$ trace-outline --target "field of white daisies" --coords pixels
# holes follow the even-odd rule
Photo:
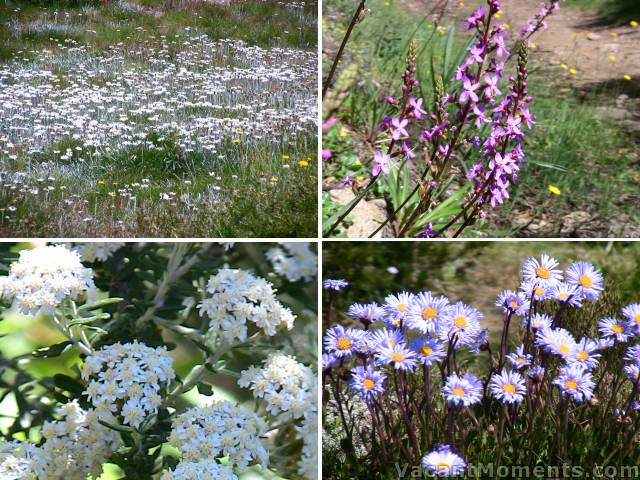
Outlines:
[[[179,244],[94,243],[88,244],[1,244],[0,257],[0,480],[255,480],[266,479],[315,480],[317,476],[317,257],[314,245],[305,243]]]
[[[315,235],[317,220],[317,3],[311,2],[236,0],[221,2],[198,0],[60,0],[52,1],[26,0],[2,2],[0,9],[0,233],[7,237],[290,237]]]
[[[324,329],[322,364],[323,394],[323,475],[324,479],[450,477],[473,478],[640,478],[640,249],[637,244],[521,243],[390,244],[341,242],[336,246],[327,243],[323,249]]]

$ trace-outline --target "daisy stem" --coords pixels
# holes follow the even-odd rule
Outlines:
[[[504,319],[502,335],[500,347],[500,355],[497,369],[499,373],[502,369],[504,364],[504,359],[506,355],[508,339],[508,334],[510,322],[513,314],[513,310],[509,310],[508,314],[506,315]]]
[[[420,459],[420,450],[416,435],[408,413],[408,409],[405,400],[404,396],[402,393],[399,385],[402,384],[402,376],[397,374],[394,370],[394,383],[396,392],[407,431],[414,453],[416,459]]]

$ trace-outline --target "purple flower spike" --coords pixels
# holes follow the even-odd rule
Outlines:
[[[472,83],[470,79],[465,77],[463,80],[463,86],[464,90],[460,96],[460,102],[466,102],[469,98],[472,102],[477,103],[479,99],[475,91],[480,88],[480,83]]]
[[[428,114],[427,113],[422,107],[423,103],[423,99],[421,98],[417,100],[412,96],[411,96],[409,100],[409,104],[412,110],[411,111],[412,115],[417,119],[422,119],[422,115]]]
[[[402,137],[408,137],[409,135],[408,131],[405,129],[409,122],[407,118],[402,120],[394,116],[391,121],[392,137],[394,140],[398,140]]]

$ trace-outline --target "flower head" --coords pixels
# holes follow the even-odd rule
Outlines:
[[[343,279],[328,279],[323,281],[323,288],[326,290],[339,291],[348,286],[349,282]]]
[[[383,318],[384,314],[384,309],[375,303],[365,304],[355,303],[348,308],[347,315],[354,319],[358,320],[364,324],[369,325]]]
[[[408,313],[414,298],[413,294],[406,292],[402,292],[394,295],[388,295],[385,299],[384,307],[386,315],[386,320],[389,325],[396,327],[400,326]]]
[[[567,330],[560,328],[544,328],[536,332],[536,345],[541,347],[546,351],[560,356],[567,361],[576,350],[577,346],[575,339]]]
[[[479,334],[481,330],[480,325],[480,321],[482,314],[477,310],[459,301],[446,310],[439,328],[439,337],[444,340],[456,341],[456,348],[471,345]]]
[[[449,300],[443,296],[434,297],[430,292],[423,292],[414,296],[413,301],[408,311],[405,316],[405,326],[410,329],[415,330],[423,334],[435,334],[439,323],[443,319],[449,305]]]
[[[388,346],[380,347],[376,354],[377,360],[381,363],[393,366],[396,370],[413,370],[417,364],[416,353],[409,349],[403,344],[398,344],[392,347]]]
[[[598,323],[598,329],[604,337],[612,337],[619,342],[626,342],[631,335],[628,323],[616,319],[611,317],[602,318]]]
[[[394,329],[383,328],[378,330],[372,331],[367,341],[369,347],[373,352],[377,352],[382,348],[393,348],[398,345],[404,345],[405,341],[403,333],[400,330]]]
[[[387,154],[377,150],[374,154],[374,165],[372,171],[372,175],[376,177],[382,172],[386,174],[390,174],[390,165],[391,157]]]
[[[440,476],[456,476],[464,474],[466,465],[465,461],[463,458],[452,451],[450,446],[446,445],[440,445],[437,449],[425,455],[422,459],[422,465],[430,474]]]
[[[584,297],[581,290],[578,286],[565,282],[559,282],[551,287],[549,293],[550,297],[560,302],[569,304],[574,307],[581,307],[581,301]]]
[[[357,352],[363,339],[363,331],[352,328],[345,329],[342,325],[336,325],[326,331],[324,339],[324,345],[327,352],[339,358],[349,356]]]
[[[537,314],[531,315],[530,326],[533,330],[541,330],[545,328],[550,328],[553,320],[549,315],[536,313]],[[528,319],[524,318],[521,320],[521,324],[526,327]]]
[[[599,345],[593,340],[586,338],[582,338],[576,345],[574,350],[569,357],[567,361],[569,363],[573,363],[581,365],[585,370],[591,370],[597,366],[601,355],[595,352],[600,349]]]
[[[496,398],[504,403],[519,403],[523,401],[526,391],[525,381],[519,373],[506,370],[504,370],[499,374],[495,373],[492,377],[489,387],[492,393]]]
[[[533,257],[528,258],[524,263],[522,272],[525,280],[533,285],[540,285],[543,287],[549,287],[561,281],[562,279],[562,271],[556,268],[560,264],[557,260],[542,253],[540,261]]]
[[[551,382],[559,387],[563,395],[568,396],[579,402],[590,399],[593,394],[593,388],[596,386],[592,380],[592,375],[581,366],[576,364],[571,364],[560,369],[558,377]]]
[[[635,364],[631,364],[624,367],[624,369],[627,374],[627,378],[633,383],[639,384],[640,386],[640,366],[639,366]]]
[[[566,273],[567,283],[576,286],[584,297],[589,300],[596,300],[604,289],[603,285],[604,279],[600,271],[597,270],[591,263],[581,261],[573,264],[567,269]]]
[[[301,281],[310,281],[317,276],[317,256],[310,248],[310,244],[301,242],[282,242],[279,247],[269,249],[266,253],[267,259],[272,263],[275,273],[284,276],[291,282]]]
[[[466,374],[461,377],[455,374],[451,374],[447,379],[443,388],[443,393],[448,404],[456,406],[463,406],[467,407],[480,401],[482,397],[482,383],[474,376],[470,374]]]
[[[624,318],[628,320],[630,328],[633,331],[637,334],[640,334],[640,304],[636,303],[625,306],[622,310],[622,314]]]
[[[503,308],[505,313],[512,312],[519,316],[527,315],[530,303],[520,293],[509,290],[505,290],[499,294],[496,306]]]
[[[507,358],[511,363],[513,367],[518,370],[526,367],[531,364],[532,356],[524,352],[524,345],[521,344],[514,353],[507,355]]]
[[[434,338],[420,337],[413,340],[410,345],[411,349],[416,353],[419,361],[426,366],[430,366],[432,363],[440,361],[446,356],[446,352],[444,348],[444,345]]]
[[[174,471],[165,471],[159,480],[191,480],[195,479],[202,480],[238,480],[231,467],[227,465],[220,464],[214,458],[209,459],[204,459],[197,462],[180,462]]]
[[[365,367],[357,366],[352,371],[352,376],[348,383],[351,388],[359,395],[362,400],[366,401],[370,401],[377,395],[384,392],[384,382],[386,378],[386,375],[370,366]]]

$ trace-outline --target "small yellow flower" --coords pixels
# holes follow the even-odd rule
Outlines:
[[[611,34],[610,34],[612,38],[615,38],[613,39],[617,38],[618,35],[617,32],[611,32]]]
[[[502,24],[505,30],[509,30],[510,29],[510,25],[509,24],[505,22],[505,23]]]
[[[302,167],[307,167],[309,164],[309,162],[305,160],[300,160],[298,163],[299,166]]]
[[[439,26],[437,28],[437,32],[442,35],[444,35],[446,32],[447,31],[445,27]]]
[[[362,164],[361,160],[357,159],[355,162],[356,167],[357,166],[361,166]]]
[[[287,155],[283,155],[283,160],[288,160],[290,157]]]
[[[535,42],[531,42],[530,47],[532,49],[537,49],[537,44]]]
[[[500,19],[501,15],[502,17],[503,12],[500,10],[496,12],[494,16],[496,19]]]
[[[608,57],[611,62],[615,62],[617,61],[617,57],[614,55],[609,55],[609,57]]]
[[[638,27],[638,22],[634,20],[633,20],[631,21],[630,22],[630,26],[634,28]]]
[[[385,2],[384,5],[385,7],[389,7],[390,5],[390,3],[389,2]]]
[[[358,181],[362,181],[364,180],[364,176],[356,176],[356,180]]]
[[[235,133],[239,135],[243,134],[243,131],[241,130],[236,130]]]
[[[575,75],[579,72],[574,68],[572,68],[574,67],[570,68],[569,72],[571,73],[569,74]]]
[[[632,79],[631,75],[625,74],[623,78],[628,81],[632,80]]]
[[[241,141],[239,139],[235,139],[234,141],[233,139],[233,143],[239,144]]]
[[[280,180],[276,177],[272,177],[271,180],[272,183],[276,183]]]
[[[568,69],[566,68],[568,68],[566,64],[563,63],[560,65],[561,69],[566,70]]]
[[[548,188],[549,192],[550,192],[556,195],[561,195],[561,190],[557,187],[553,185],[549,185]]]
[[[101,179],[100,179],[96,182],[100,185],[104,185],[105,183],[105,181]]]
[[[348,136],[348,131],[343,127],[340,130],[339,135],[342,139],[343,138],[347,136]]]

